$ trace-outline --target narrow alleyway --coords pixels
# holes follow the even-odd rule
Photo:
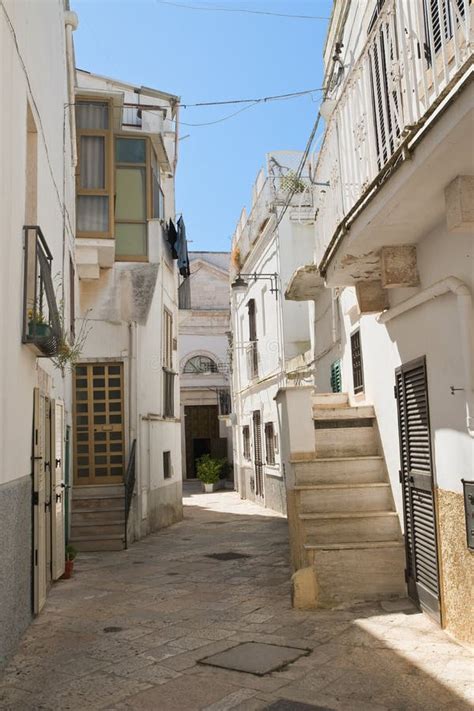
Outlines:
[[[331,709],[370,711],[417,709],[467,711],[474,700],[472,684],[473,657],[405,601],[370,605],[335,611],[301,612],[291,610],[286,521],[226,491],[204,496],[194,486],[186,495],[185,521],[133,545],[128,551],[79,555],[74,579],[55,584],[42,614],[27,631],[18,652],[0,678],[0,708],[26,711],[30,709],[132,709],[166,711],[209,711],[273,709],[292,711]],[[198,663],[205,657],[249,640],[310,650],[283,669],[261,676],[208,666]],[[239,553],[245,557],[225,559],[213,558],[213,554]]]

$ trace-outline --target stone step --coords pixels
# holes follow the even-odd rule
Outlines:
[[[93,498],[80,498],[78,499],[72,498],[72,511],[95,510],[100,509],[109,510],[120,507],[124,508],[125,504],[125,498],[123,494],[119,495],[109,496],[97,496]]]
[[[329,407],[321,407],[318,405],[313,404],[312,409],[313,419],[334,421],[337,420],[345,420],[362,419],[366,418],[373,419],[375,418],[375,412],[373,406],[363,405],[365,406]]]
[[[405,548],[402,542],[378,543],[366,542],[356,546],[352,544],[343,544],[338,547],[316,546],[305,546],[308,564],[314,566],[318,584],[318,604],[324,606],[351,602],[378,600],[406,596],[406,586],[404,578],[405,560]]]
[[[313,407],[324,408],[340,408],[347,407],[349,403],[348,393],[334,393],[315,393],[312,397],[312,401]]]
[[[301,485],[368,483],[386,482],[386,475],[382,456],[377,456],[316,458],[309,460],[293,460],[292,463],[294,468],[296,484]]]
[[[306,536],[305,544],[342,543],[349,541],[358,542],[391,541],[401,541],[401,534],[398,513],[390,511],[354,512],[349,512],[321,513],[300,513],[299,517],[303,524]]]
[[[73,486],[72,497],[73,499],[96,498],[95,497],[124,495],[124,484],[116,484],[114,485],[89,485],[79,486],[77,485]]]
[[[334,427],[326,428],[315,427],[315,447],[316,457],[347,457],[372,456],[378,454],[378,444],[375,430],[370,419],[365,419],[369,426]],[[360,420],[355,420],[352,422],[360,422]],[[319,421],[315,420],[315,426]]]
[[[124,536],[124,521],[117,520],[119,521],[114,521],[98,523],[94,522],[89,522],[71,525],[71,538],[92,537],[100,539],[103,537],[107,538],[113,535]]]
[[[125,549],[125,541],[123,535],[111,535],[106,538],[99,538],[82,536],[70,539],[70,543],[80,552],[118,551]]]
[[[105,522],[110,522],[121,521],[125,519],[124,505],[119,507],[91,509],[77,510],[73,510],[71,514],[71,519],[72,525],[80,525],[81,523],[94,522],[98,523]]]
[[[372,483],[368,484],[352,484],[348,485],[342,484],[318,485],[299,487],[295,487],[300,497],[300,512],[305,513],[329,513],[343,510],[347,512],[389,511],[393,509],[393,503],[390,484],[386,483]]]

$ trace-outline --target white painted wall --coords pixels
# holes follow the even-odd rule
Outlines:
[[[71,423],[71,374],[62,377],[47,358],[38,359],[28,346],[21,343],[23,297],[23,227],[27,221],[25,200],[27,180],[26,155],[27,123],[27,105],[31,109],[37,132],[37,215],[34,223],[40,225],[53,256],[52,275],[57,275],[56,284],[64,287],[65,312],[69,327],[69,258],[74,260],[73,231],[75,217],[74,192],[74,175],[71,140],[65,106],[68,94],[63,3],[59,0],[46,0],[40,3],[5,0],[0,7],[0,230],[0,328],[3,335],[0,347],[0,485],[31,474],[31,435],[33,404],[33,388],[41,382],[49,382],[50,396],[64,400],[67,425]],[[63,221],[63,204],[67,215]]]

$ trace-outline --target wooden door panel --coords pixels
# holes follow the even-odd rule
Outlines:
[[[78,365],[75,370],[75,446],[74,469],[76,485],[119,483],[123,480],[124,468],[123,382],[123,368],[121,363],[94,363]]]
[[[52,529],[52,577],[55,581],[60,578],[64,572],[65,554],[65,529],[64,506],[65,493],[64,470],[64,406],[62,402],[52,400],[51,422],[52,430],[51,436],[52,448],[51,466],[53,474],[52,478],[51,495]]]

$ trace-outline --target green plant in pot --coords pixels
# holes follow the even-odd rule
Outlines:
[[[28,333],[29,337],[46,338],[51,335],[51,327],[41,312],[35,309],[30,309],[28,312]]]
[[[203,483],[204,491],[208,493],[214,491],[219,482],[221,470],[225,460],[221,460],[213,458],[208,454],[201,457],[197,462],[197,478]]]
[[[70,579],[72,576],[74,565],[74,561],[77,555],[77,550],[71,544],[67,544],[65,548],[65,571],[62,577],[64,579]]]

